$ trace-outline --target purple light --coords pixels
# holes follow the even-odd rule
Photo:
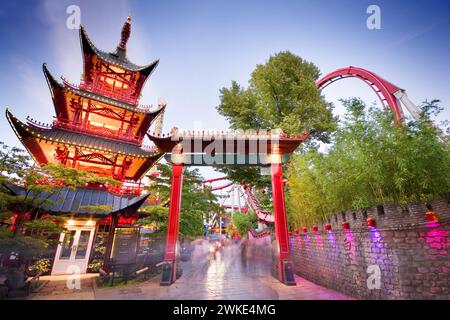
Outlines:
[[[350,261],[351,265],[355,263],[356,255],[356,248],[353,234],[351,230],[348,229],[344,231],[346,235],[344,241],[344,248],[346,252],[347,257]]]
[[[319,233],[315,233],[315,237],[316,247],[317,248],[319,249],[322,254],[323,252],[324,246],[323,242],[323,238],[322,237]]]
[[[434,221],[430,221],[426,223],[426,226],[430,228],[432,228],[439,227],[440,225],[438,222]]]

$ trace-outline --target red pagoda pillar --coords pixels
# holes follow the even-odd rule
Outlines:
[[[172,185],[171,190],[169,214],[167,232],[165,249],[164,262],[162,277],[160,284],[163,285],[171,285],[176,279],[176,246],[178,238],[179,226],[179,218],[181,202],[183,171],[183,163],[173,163],[172,168]]]
[[[282,172],[281,155],[272,155],[277,157],[279,161],[272,162],[271,167],[273,205],[275,222],[275,229],[278,253],[278,275],[280,282],[281,282],[287,285],[296,285],[293,270],[293,266],[290,260],[290,252],[285,205],[284,196],[284,188]]]

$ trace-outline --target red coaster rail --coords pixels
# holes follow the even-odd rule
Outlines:
[[[243,185],[243,189],[247,197],[248,202],[250,207],[254,210],[258,218],[259,219],[265,222],[272,223],[274,223],[274,216],[268,211],[263,208],[262,207],[260,203],[252,191],[252,187],[248,185]]]

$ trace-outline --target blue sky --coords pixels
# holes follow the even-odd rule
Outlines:
[[[9,106],[16,115],[23,119],[28,115],[43,122],[50,122],[55,114],[41,67],[45,61],[54,75],[63,75],[72,82],[79,82],[82,70],[82,61],[77,30],[71,30],[66,27],[66,8],[73,3],[81,8],[81,20],[94,43],[103,50],[113,50],[119,42],[121,28],[128,14],[132,15],[132,33],[128,45],[128,56],[134,63],[145,64],[159,58],[160,64],[145,88],[141,104],[156,104],[158,97],[164,97],[168,104],[165,120],[164,132],[175,126],[183,130],[201,126],[205,129],[225,130],[228,126],[226,121],[214,111],[219,102],[219,89],[230,84],[233,79],[245,85],[256,64],[264,63],[270,55],[283,50],[289,50],[316,64],[323,75],[336,69],[351,65],[369,69],[406,90],[411,100],[418,104],[425,99],[438,98],[446,109],[439,119],[450,119],[450,89],[448,77],[450,70],[450,1],[367,1],[363,0],[309,1],[214,0],[206,1],[193,0],[175,1],[103,1],[49,0],[43,1],[28,0],[24,1],[2,1],[0,6],[1,72],[0,106]],[[352,96],[359,96],[369,103],[377,100],[370,88],[357,79],[346,79],[324,89],[326,99],[336,104],[336,115],[342,112],[337,99]],[[381,30],[366,29],[367,8],[371,3],[381,7]],[[20,145],[1,112],[2,140],[10,145]]]

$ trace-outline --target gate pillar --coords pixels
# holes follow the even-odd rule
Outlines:
[[[272,162],[271,167],[273,205],[275,222],[275,230],[278,254],[278,275],[280,282],[281,282],[287,285],[296,285],[292,263],[290,259],[290,252],[285,205],[284,196],[284,188],[282,172],[282,165],[281,161]]]
[[[178,238],[179,224],[179,219],[181,202],[183,171],[183,163],[172,163],[172,183],[171,190],[169,214],[167,232],[165,250],[163,269],[162,278],[160,284],[163,285],[171,285],[176,279],[176,247]]]

